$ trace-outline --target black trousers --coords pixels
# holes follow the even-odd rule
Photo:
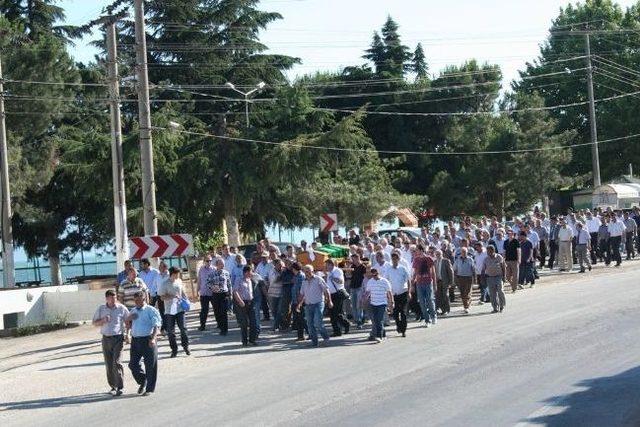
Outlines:
[[[108,383],[111,388],[116,389],[123,389],[123,367],[121,363],[121,356],[124,340],[124,335],[116,335],[114,336],[103,336],[102,341],[102,348],[105,364]]]
[[[144,337],[133,337],[131,342],[130,353],[130,360],[128,365],[134,378],[138,385],[145,385],[146,391],[151,392],[155,391],[157,376],[157,369],[158,355],[157,344],[149,345],[150,336]],[[142,369],[141,362],[144,361],[144,370]]]
[[[167,327],[167,333],[170,347],[173,353],[177,353],[177,345],[175,333],[175,329],[176,323],[179,329],[181,340],[181,345],[184,350],[188,350],[189,345],[189,341],[185,324],[185,312],[183,311],[173,315],[169,314],[165,314],[166,323]]]
[[[161,329],[162,331],[166,331],[165,312],[165,308],[164,301],[158,296],[154,296],[150,298],[149,306],[150,305],[156,307],[159,311],[161,315],[162,322]]]
[[[550,240],[549,243],[549,255],[548,268],[551,269],[553,268],[558,252],[558,247],[559,249],[557,242],[554,240]]]
[[[257,336],[256,318],[254,310],[253,301],[244,301],[244,307],[241,307],[238,303],[234,304],[234,308],[241,333],[242,339],[242,343],[246,345],[249,342],[255,343]]]
[[[599,253],[600,257],[604,259],[606,265],[609,265],[611,261],[611,253],[609,239],[604,239],[599,241],[598,245],[600,254]]]
[[[304,304],[301,308],[300,312],[293,310],[293,327],[297,332],[297,336],[299,339],[303,339],[306,326],[304,315]]]
[[[200,321],[200,325],[201,329],[205,329],[207,318],[208,318],[209,308],[210,304],[213,308],[213,300],[211,296],[200,296],[200,305],[201,305],[199,317]]]
[[[285,330],[289,328],[291,324],[291,293],[293,284],[283,284],[282,289],[282,295],[280,299],[280,316],[281,320],[280,325],[280,330]]]
[[[444,284],[441,280],[438,280],[436,292],[436,309],[440,309],[442,313],[450,313],[449,290],[449,286]]]
[[[338,335],[342,335],[342,328],[344,328],[346,333],[349,328],[349,323],[345,317],[343,311],[343,307],[344,297],[341,292],[337,292],[331,295],[331,299],[333,306],[329,311],[330,319],[334,334]]]
[[[548,254],[547,246],[547,242],[545,240],[541,240],[540,242],[538,258],[540,262],[539,266],[541,267],[539,268],[543,268],[545,265],[546,258]]]
[[[621,264],[622,260],[620,252],[620,247],[622,239],[622,236],[612,236],[609,240],[610,243],[611,257],[612,260],[616,261],[617,265]]]
[[[592,264],[596,264],[599,256],[599,248],[596,242],[598,242],[598,232],[593,232],[595,233],[590,233],[591,241],[592,245],[591,246],[590,256]]]
[[[264,286],[260,286],[260,290],[262,298],[261,299],[261,306],[263,313],[264,319],[265,321],[269,321],[271,316],[270,315],[270,310],[268,302],[267,290]]]
[[[408,292],[398,295],[394,295],[394,303],[393,316],[396,323],[396,329],[398,333],[405,333],[407,328],[407,319],[408,297]]]
[[[227,305],[228,307],[227,294],[225,293],[214,293],[212,298],[212,302],[214,314],[216,320],[217,326],[221,334],[226,335],[228,331],[228,318]]]
[[[423,318],[420,305],[419,304],[416,293],[414,292],[408,303],[409,309],[411,311],[415,314],[416,318],[416,322],[417,321]]]

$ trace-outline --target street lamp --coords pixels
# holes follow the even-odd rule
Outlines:
[[[248,129],[250,125],[249,114],[249,97],[254,94],[266,87],[266,83],[262,81],[256,85],[253,89],[248,92],[244,92],[236,88],[234,84],[230,82],[226,82],[225,86],[240,94],[244,97],[245,103],[245,108],[246,126]]]

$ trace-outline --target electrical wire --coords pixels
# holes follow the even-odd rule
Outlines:
[[[172,129],[154,126],[151,130],[160,131],[165,131],[197,136],[209,137],[238,142],[253,143],[276,146],[282,146],[295,148],[342,152],[358,152],[366,154],[413,155],[428,156],[450,156],[483,155],[516,154],[560,150],[569,149],[630,139],[640,137],[640,133],[596,142],[591,142],[575,144],[563,146],[541,147],[528,149],[483,151],[440,152],[436,151],[429,152],[411,151],[394,151],[390,150],[362,149],[335,147],[328,147],[286,142],[276,142],[244,138],[215,135],[210,133],[189,131],[180,129]]]

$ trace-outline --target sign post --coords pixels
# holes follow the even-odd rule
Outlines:
[[[320,231],[323,233],[327,233],[338,230],[337,214],[322,214],[320,218]]]
[[[170,234],[172,235],[156,236],[134,237],[129,240],[131,258],[136,260],[147,258],[178,257],[193,255],[194,249],[192,236],[188,234]]]

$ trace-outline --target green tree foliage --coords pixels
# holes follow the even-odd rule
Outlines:
[[[421,80],[428,79],[428,73],[429,69],[426,61],[426,57],[421,43],[418,43],[414,52],[413,57],[412,70],[416,75],[416,80]]]
[[[541,95],[546,105],[560,105],[587,101],[586,71],[581,69],[586,68],[585,47],[585,35],[570,32],[580,30],[592,30],[596,32],[590,36],[594,73],[594,88],[596,100],[637,91],[637,83],[639,76],[636,72],[640,64],[640,36],[637,31],[640,26],[640,5],[636,4],[625,10],[611,0],[591,0],[570,5],[562,9],[550,28],[550,35],[541,48],[539,57],[530,63],[521,74],[524,78],[557,72],[558,75],[542,79],[524,79],[513,86],[517,92],[530,93],[535,90]],[[599,141],[640,132],[640,126],[635,118],[640,108],[640,97],[628,96],[621,99],[596,103],[596,110]],[[615,179],[626,172],[628,163],[638,164],[640,160],[640,150],[635,140],[624,140],[599,145],[602,182]],[[557,120],[559,130],[574,130],[578,132],[577,143],[591,142],[588,111],[588,105],[550,111],[550,116]],[[572,177],[577,186],[591,183],[591,149],[589,145],[574,149],[572,159],[562,171],[564,175]],[[561,73],[567,70],[576,70],[570,73]],[[543,82],[547,87],[538,87]]]

